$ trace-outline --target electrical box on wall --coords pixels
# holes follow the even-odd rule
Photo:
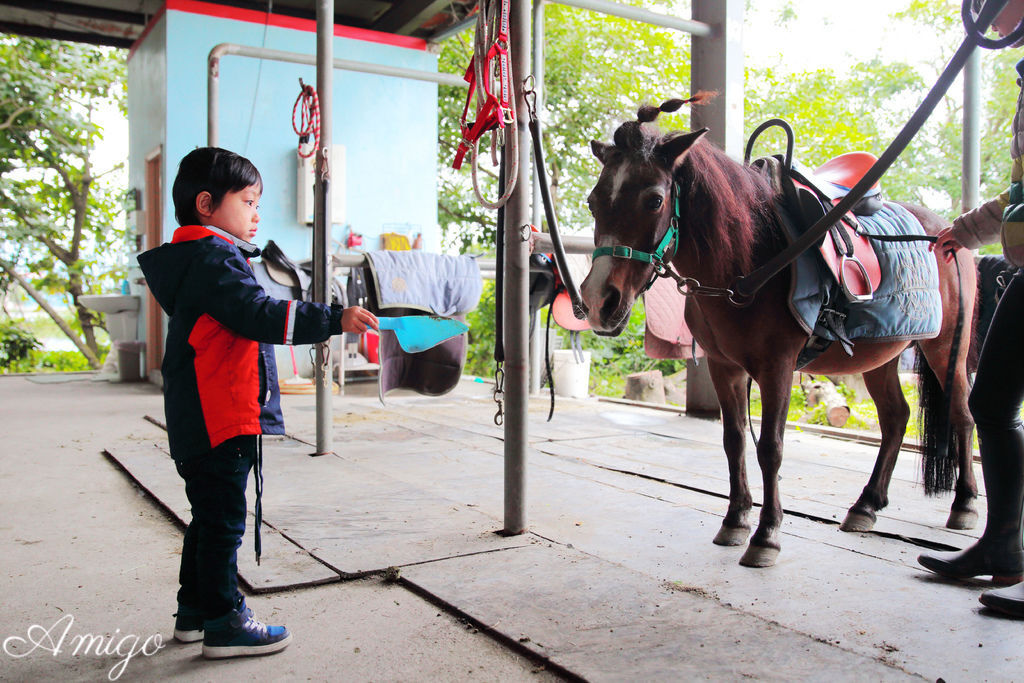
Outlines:
[[[345,224],[346,197],[345,193],[346,179],[346,157],[344,145],[332,145],[330,167],[330,180],[331,220],[333,224]],[[298,166],[297,191],[297,219],[300,223],[312,225],[314,221],[314,209],[315,155],[308,158],[303,158],[297,154]]]

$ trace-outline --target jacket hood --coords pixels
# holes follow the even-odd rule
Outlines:
[[[177,295],[181,289],[187,274],[199,251],[212,245],[216,248],[230,248],[229,244],[235,246],[246,259],[258,256],[261,251],[254,244],[235,238],[222,230],[211,226],[190,225],[178,228],[172,237],[172,241],[140,254],[137,259],[151,292],[163,310],[169,315],[174,314]]]

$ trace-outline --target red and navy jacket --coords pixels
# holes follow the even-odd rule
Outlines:
[[[255,279],[247,260],[259,255],[260,249],[215,227],[193,225],[177,228],[170,242],[139,255],[138,260],[152,294],[170,318],[162,367],[166,419],[171,455],[177,461],[187,461],[238,435],[284,434],[273,344],[306,344],[320,342],[341,331],[342,306],[270,298]]]

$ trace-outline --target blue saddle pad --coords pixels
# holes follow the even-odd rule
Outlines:
[[[881,268],[881,281],[870,302],[831,302],[830,306],[846,313],[845,328],[850,340],[911,340],[933,338],[939,334],[942,316],[941,298],[938,289],[938,272],[935,258],[926,241],[890,242],[871,240]],[[791,290],[790,307],[794,316],[807,333],[835,341],[835,335],[815,323],[830,294],[836,292],[835,278],[825,265],[817,249],[812,248],[804,252],[794,263]],[[871,216],[857,216],[861,233],[876,235],[926,235],[920,223],[907,209],[895,203],[885,202],[883,208]],[[781,221],[788,231],[794,229],[789,221]]]

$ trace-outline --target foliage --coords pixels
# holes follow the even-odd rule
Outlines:
[[[76,351],[50,351],[39,349],[33,349],[27,356],[5,367],[0,366],[0,373],[6,374],[13,373],[77,372],[90,370],[91,366],[82,354]],[[106,354],[108,348],[101,346],[99,355],[101,360]]]
[[[477,308],[467,314],[466,321],[469,327],[467,343],[467,358],[464,370],[466,374],[489,378],[494,376],[495,361],[493,355],[495,340],[495,280],[484,280],[482,294]]]
[[[795,73],[786,68],[784,51],[776,64],[747,69],[746,78],[745,124],[748,131],[768,118],[779,117],[791,122],[796,133],[795,157],[811,168],[844,151],[861,150],[880,155],[915,110],[964,36],[959,18],[960,2],[952,0],[928,1],[912,0],[890,16],[889,22],[908,22],[928,35],[929,41],[942,45],[941,58],[933,63],[916,64],[895,63],[878,56],[840,73],[825,69]],[[955,84],[920,132],[880,182],[888,198],[925,205],[951,220],[961,212],[962,99]],[[981,51],[983,114],[981,142],[981,199],[995,196],[1007,188],[1010,166],[1006,147],[1017,96],[1016,73],[1013,67],[1020,55],[1014,50]],[[784,148],[783,136],[766,134],[755,155],[781,152]]]
[[[6,368],[28,357],[33,350],[39,348],[40,343],[31,332],[26,331],[11,321],[0,321],[0,368]]]
[[[122,50],[0,35],[0,127],[5,135],[0,136],[0,258],[7,287],[20,273],[40,294],[61,297],[73,310],[85,345],[94,353],[100,349],[93,330],[99,321],[79,301],[80,295],[99,292],[105,283],[112,284],[124,275],[110,256],[122,252],[126,234],[120,218],[123,193],[115,184],[111,174],[120,168],[96,170],[90,155],[103,134],[96,119],[105,108],[124,108],[125,62]]]
[[[659,370],[666,376],[673,374],[685,368],[685,362],[681,361],[650,359],[644,351],[645,310],[642,301],[638,301],[631,313],[626,329],[618,337],[609,337],[599,336],[589,332],[584,333],[585,347],[591,351],[591,390],[598,395],[618,397],[623,396],[626,376],[634,373]],[[567,337],[568,333],[561,329],[562,336]]]

